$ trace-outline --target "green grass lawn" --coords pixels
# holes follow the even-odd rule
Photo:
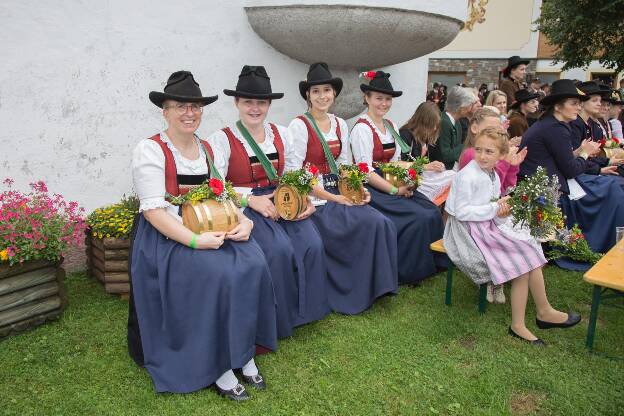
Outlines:
[[[446,307],[443,302],[445,280],[442,273],[417,288],[402,287],[398,296],[381,299],[371,310],[358,316],[332,315],[320,322],[297,329],[293,338],[281,342],[279,351],[256,359],[270,389],[263,392],[251,391],[252,400],[242,403],[228,402],[208,389],[187,395],[155,394],[147,373],[132,362],[126,351],[125,330],[128,302],[106,294],[100,284],[81,273],[69,275],[66,281],[70,303],[60,320],[0,342],[0,414],[15,415],[291,415],[393,415],[463,415],[486,414],[621,415],[624,411],[624,361],[588,353],[584,346],[592,288],[581,280],[581,274],[548,267],[545,272],[551,303],[564,310],[571,308],[582,313],[584,322],[569,330],[537,330],[531,305],[528,317],[529,327],[549,344],[546,349],[540,349],[511,338],[506,333],[510,315],[509,304],[492,306],[481,317],[477,311],[477,290],[467,279],[456,275],[453,307]],[[624,310],[603,305],[600,311],[595,348],[608,355],[624,357]]]

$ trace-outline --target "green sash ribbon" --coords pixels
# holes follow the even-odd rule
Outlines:
[[[331,173],[337,175],[339,174],[338,167],[332,153],[330,148],[322,133],[318,127],[312,115],[308,111],[304,115],[312,125],[318,137],[321,144],[327,161],[330,169]]]
[[[399,146],[401,149],[401,153],[408,153],[411,151],[411,147],[405,142],[399,134],[394,128],[391,123],[384,119],[383,121],[384,125],[391,133],[395,141]]]
[[[236,124],[237,127],[253,151],[258,160],[263,168],[269,180],[273,181],[278,179],[278,175],[276,170],[264,152],[260,148],[259,146],[239,119]]]
[[[213,161],[208,152],[208,151],[201,141],[200,140],[200,145],[203,149],[206,156],[206,160],[209,168],[210,176],[210,177],[218,179],[222,181],[223,181],[223,179],[218,171],[215,166]],[[199,138],[196,134],[195,136],[199,141]]]

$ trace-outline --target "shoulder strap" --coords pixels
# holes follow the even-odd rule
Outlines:
[[[322,133],[318,127],[312,115],[308,112],[304,113],[305,119],[303,120],[309,122],[312,126],[315,132],[322,147],[331,172],[333,174],[338,175],[339,173],[337,165],[330,148]]]
[[[177,179],[177,171],[173,154],[164,142],[160,139],[160,134],[157,134],[149,138],[156,142],[161,148],[163,152],[165,159],[165,189],[167,193],[173,196],[179,196],[179,189]]]
[[[403,140],[401,136],[397,133],[392,124],[389,120],[385,119],[383,121],[385,126],[390,132],[395,141],[399,146],[401,149],[401,153],[409,153],[411,150],[410,146]]]
[[[220,180],[224,180],[223,179],[218,171],[215,166],[213,161],[214,159],[214,155],[212,150],[208,142],[202,139],[199,139],[202,144],[203,145],[206,152],[206,156],[208,167],[209,167],[210,177],[215,178]]]
[[[273,165],[269,160],[265,153],[263,152],[245,127],[240,120],[235,124],[252,150],[263,168],[264,169],[268,179],[272,181],[276,180],[278,177],[277,173]]]

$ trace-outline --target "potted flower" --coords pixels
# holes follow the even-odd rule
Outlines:
[[[104,284],[106,292],[126,295],[129,291],[128,254],[130,243],[130,235],[135,217],[138,213],[139,203],[137,196],[124,196],[120,202],[95,209],[87,218],[88,227],[86,241],[87,266],[89,273]]]
[[[60,315],[66,304],[66,298],[63,286],[64,271],[61,266],[63,255],[69,247],[79,245],[86,226],[82,217],[84,210],[75,202],[68,202],[59,194],[50,195],[45,183],[41,181],[30,184],[31,192],[25,193],[12,189],[13,179],[7,179],[2,183],[9,188],[0,194],[0,338],[56,318]]]
[[[346,197],[354,203],[357,204],[361,204],[365,197],[363,184],[367,182],[369,170],[368,165],[362,162],[355,165],[340,165],[340,177],[338,183],[338,187],[340,194]]]
[[[309,194],[318,182],[317,178],[319,171],[317,167],[307,164],[304,168],[284,173],[280,180],[274,196],[274,202],[280,217],[286,220],[293,220],[303,213],[307,207],[307,199]]]

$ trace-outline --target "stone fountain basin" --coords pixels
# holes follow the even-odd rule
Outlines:
[[[251,26],[258,35],[279,51],[301,62],[310,63],[323,61],[334,67],[347,67],[361,69],[374,69],[407,61],[428,54],[445,46],[455,38],[462,26],[466,8],[466,0],[380,1],[354,1],[344,0],[340,2],[326,0],[322,2],[273,0],[250,1],[245,2],[245,9]]]

